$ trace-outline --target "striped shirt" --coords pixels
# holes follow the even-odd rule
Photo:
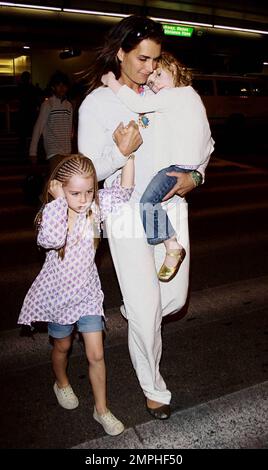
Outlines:
[[[71,153],[72,122],[73,112],[72,105],[66,98],[62,101],[54,95],[53,96],[45,100],[41,106],[39,115],[34,127],[30,148],[29,155],[37,155],[37,148],[40,137],[42,134],[47,158],[50,158],[57,154],[61,154],[65,155]]]

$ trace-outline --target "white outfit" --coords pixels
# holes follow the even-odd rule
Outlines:
[[[146,397],[161,403],[169,404],[171,398],[171,394],[159,372],[159,365],[162,351],[161,328],[162,316],[175,312],[181,309],[185,303],[188,289],[189,259],[189,246],[187,205],[184,199],[176,196],[165,205],[173,226],[179,233],[178,241],[185,247],[187,255],[178,273],[169,283],[159,283],[157,272],[164,258],[164,245],[160,244],[154,248],[148,245],[141,221],[138,202],[154,173],[153,154],[154,122],[154,113],[151,114],[149,127],[140,130],[144,142],[135,153],[135,189],[129,202],[125,204],[123,212],[119,214],[111,214],[106,221],[106,226],[112,255],[123,297],[129,329],[129,351],[140,384]],[[93,160],[99,180],[106,179],[105,185],[109,187],[126,160],[113,141],[112,134],[121,121],[126,125],[132,119],[137,120],[137,115],[128,109],[109,88],[99,87],[84,99],[79,111],[78,142],[79,151]],[[207,162],[198,170],[203,174]]]
[[[214,141],[211,136],[209,124],[207,119],[206,110],[198,93],[190,86],[185,86],[160,90],[157,94],[147,94],[147,96],[140,96],[124,84],[120,89],[117,95],[120,100],[133,111],[137,113],[149,113],[156,112],[155,119],[153,140],[154,144],[153,156],[155,170],[158,171],[163,168],[172,165],[176,165],[190,169],[196,169],[201,164],[206,161],[214,149]],[[147,117],[150,119],[150,113]]]

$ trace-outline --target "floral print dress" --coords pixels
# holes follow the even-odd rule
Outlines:
[[[86,217],[85,213],[78,214],[72,231],[68,233],[68,206],[65,198],[60,197],[47,204],[44,208],[42,215],[42,219],[37,238],[37,244],[47,250],[45,262],[41,271],[30,288],[26,296],[19,316],[18,323],[28,325],[35,321],[53,322],[64,324],[74,324],[81,316],[92,315],[103,315],[103,294],[98,273],[94,259],[95,255],[93,226],[91,218]],[[133,188],[124,188],[119,184],[120,178],[117,178],[112,187],[99,190],[99,211],[97,211],[96,206],[92,203],[92,213],[98,224],[106,218],[111,211],[118,210],[122,204],[130,199]],[[57,250],[64,246],[66,240],[64,259],[60,258]]]

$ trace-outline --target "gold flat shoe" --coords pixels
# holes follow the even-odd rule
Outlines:
[[[161,267],[158,273],[158,277],[160,281],[164,282],[168,282],[172,279],[174,278],[178,271],[180,266],[182,263],[186,255],[186,251],[183,247],[182,249],[170,251],[167,251],[167,255],[177,258],[177,262],[175,266],[173,267],[169,267],[164,264]]]

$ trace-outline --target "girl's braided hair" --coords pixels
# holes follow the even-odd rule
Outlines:
[[[45,205],[54,199],[52,195],[50,194],[49,189],[51,181],[55,179],[59,181],[64,185],[67,184],[72,176],[77,175],[84,177],[92,177],[94,186],[93,200],[98,210],[99,209],[98,186],[97,178],[95,168],[91,160],[88,158],[80,154],[72,154],[63,158],[52,172],[46,184],[43,195],[43,204],[35,218],[35,225],[38,230],[42,222],[42,213]],[[95,248],[97,248],[99,237],[99,223],[94,219],[91,208],[89,208],[87,214],[87,218],[92,217],[94,234],[95,234],[94,243]],[[64,258],[66,242],[64,246],[58,250],[59,256],[62,260]]]

